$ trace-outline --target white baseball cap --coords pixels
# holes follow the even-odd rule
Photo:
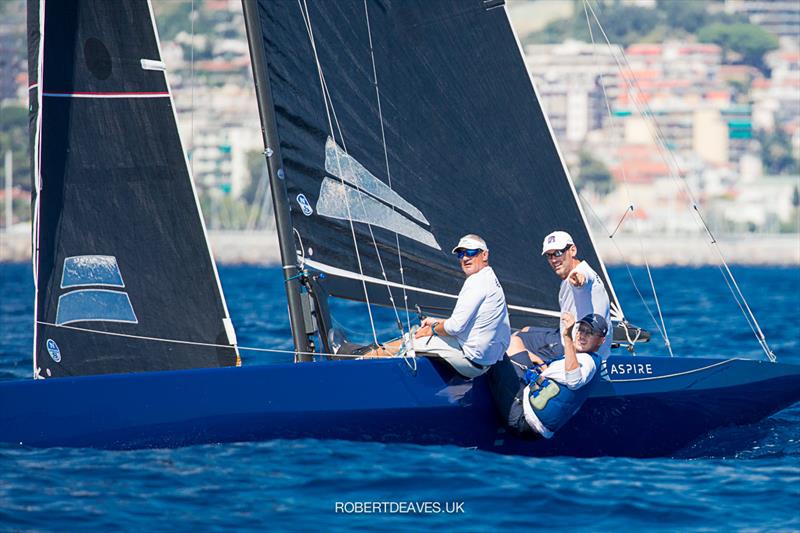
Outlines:
[[[543,241],[542,255],[551,250],[561,250],[574,243],[573,239],[567,232],[561,231],[554,231],[546,236]]]
[[[456,254],[459,249],[473,249],[488,250],[485,242],[480,236],[473,234],[467,234],[460,239],[457,245],[453,249],[451,253]]]

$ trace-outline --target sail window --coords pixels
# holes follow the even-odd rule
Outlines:
[[[89,321],[101,321],[135,323],[139,323],[127,293],[100,289],[83,289],[65,294],[59,297],[56,315],[56,324],[61,325],[74,322]]]
[[[102,255],[68,256],[64,262],[61,284],[61,288],[95,285],[125,288],[125,286],[115,257]]]
[[[351,187],[326,177],[322,183],[319,198],[316,206],[318,214],[331,218],[345,220],[352,219],[353,222],[360,222],[387,229],[441,251],[441,249],[433,234],[423,228],[390,207]]]
[[[110,53],[104,43],[98,39],[93,37],[86,40],[84,44],[84,55],[87,66],[90,71],[97,79],[104,80],[110,77],[112,70],[112,65]]]
[[[422,212],[403,198],[369,171],[365,167],[336,144],[332,139],[328,138],[325,148],[326,155],[325,160],[325,170],[331,174],[367,193],[409,214],[417,220],[427,225],[430,224]]]

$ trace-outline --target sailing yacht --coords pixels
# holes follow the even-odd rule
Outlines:
[[[566,230],[606,285],[616,322],[627,328],[625,315],[587,227],[585,216],[526,67],[502,0],[243,1],[281,252],[296,364],[244,365],[213,260],[180,138],[150,2],[142,0],[110,4],[101,0],[70,2],[29,1],[29,67],[35,201],[33,255],[36,292],[33,380],[0,382],[0,442],[29,446],[156,447],[283,438],[309,438],[456,445],[518,455],[651,456],[671,454],[717,427],[758,421],[800,400],[800,367],[773,362],[715,358],[613,355],[606,360],[583,408],[552,440],[523,438],[508,432],[496,416],[485,377],[465,381],[445,364],[408,349],[401,357],[378,360],[328,360],[329,296],[365,302],[365,314],[376,304],[394,310],[398,336],[409,332],[418,314],[448,316],[463,280],[448,251],[461,233],[477,231],[490,243],[493,266],[505,289],[512,326],[554,324],[558,316],[558,281],[544,262],[530,259],[542,236],[555,228]]]

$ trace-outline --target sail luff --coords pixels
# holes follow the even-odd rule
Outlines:
[[[580,214],[586,232],[594,250],[610,297],[612,309],[616,308],[619,313],[612,316],[620,320],[624,320],[624,313],[612,283],[605,264],[597,249],[593,234],[589,227],[586,215],[567,165],[555,136],[548,114],[543,112],[545,122],[562,166],[564,174]],[[533,76],[525,64],[525,56],[521,42],[508,12],[508,5],[502,5],[510,29],[516,42],[522,63],[525,65],[534,95],[538,102],[542,102]]]
[[[273,101],[267,71],[267,62],[257,4],[255,0],[242,0],[246,30],[250,53],[265,149],[265,155],[270,183],[286,292],[293,340],[297,353],[294,358],[298,361],[311,361],[310,346],[300,296],[300,285],[297,278],[299,271],[297,264],[291,215],[285,183],[279,136],[275,122]]]
[[[29,96],[31,117],[29,117],[32,181],[32,190],[34,197],[32,208],[31,249],[32,269],[35,293],[34,298],[32,360],[32,374],[35,380],[37,376],[37,343],[38,329],[35,319],[38,315],[39,295],[38,271],[39,249],[39,212],[41,181],[40,167],[42,90],[41,86],[44,48],[44,0],[37,1],[28,1],[27,8],[28,42],[29,64]],[[29,60],[33,56],[37,57],[35,63]]]

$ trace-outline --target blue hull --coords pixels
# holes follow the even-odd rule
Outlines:
[[[718,426],[756,422],[800,400],[800,366],[745,360],[612,356],[603,366],[600,377],[591,384],[591,396],[579,413],[552,439],[524,439],[506,431],[498,421],[485,378],[464,382],[442,363],[421,358],[415,373],[403,360],[392,359],[276,365],[6,382],[0,383],[0,442],[37,447],[61,446],[121,449],[188,446],[193,444],[303,438],[458,445],[518,455],[627,456],[640,457],[670,455]]]

